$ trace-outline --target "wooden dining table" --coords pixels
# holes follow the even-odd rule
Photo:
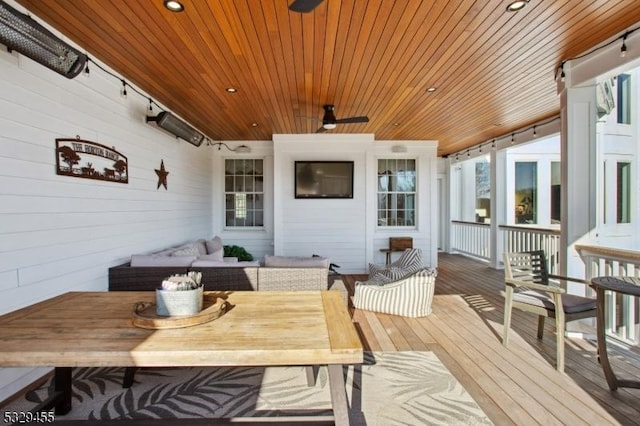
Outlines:
[[[613,392],[620,387],[640,388],[640,381],[636,379],[620,379],[614,372],[609,361],[608,355],[606,329],[606,299],[605,292],[608,291],[638,297],[640,297],[640,278],[624,276],[604,276],[591,279],[591,287],[596,290],[597,304],[597,330],[598,352],[599,360],[609,387]]]
[[[226,312],[218,318],[201,324],[179,328],[149,329],[134,325],[132,309],[137,302],[155,302],[155,292],[70,292],[7,314],[0,317],[0,367],[54,366],[55,393],[52,397],[51,406],[59,418],[71,410],[72,392],[71,372],[73,367],[149,367],[214,366],[238,367],[253,366],[327,366],[334,421],[338,424],[349,424],[348,404],[342,366],[363,363],[363,347],[340,293],[335,291],[239,292],[205,292],[205,301],[225,300]]]

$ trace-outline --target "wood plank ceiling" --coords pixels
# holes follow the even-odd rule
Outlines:
[[[310,14],[290,12],[287,0],[181,0],[186,10],[176,14],[165,9],[162,0],[101,1],[97,0],[18,0],[24,7],[85,49],[89,56],[105,64],[214,140],[269,140],[274,133],[313,133],[321,124],[324,104],[335,104],[337,118],[368,115],[369,124],[338,124],[335,133],[374,133],[377,140],[439,140],[439,155],[447,155],[560,113],[553,72],[562,60],[578,55],[640,22],[640,8],[636,0],[533,0],[519,13],[506,12],[507,0],[418,1],[414,0],[325,0]],[[232,86],[239,90],[233,95],[224,90]]]

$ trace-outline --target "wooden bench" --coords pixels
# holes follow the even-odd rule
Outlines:
[[[413,248],[413,241],[412,237],[389,237],[389,248],[381,249],[379,250],[386,254],[386,262],[385,262],[387,266],[391,264],[391,252],[402,252],[408,248]]]

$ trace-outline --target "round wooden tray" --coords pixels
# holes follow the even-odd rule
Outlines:
[[[147,329],[168,329],[189,327],[209,322],[218,318],[224,314],[228,309],[230,305],[222,297],[209,297],[205,296],[203,302],[203,309],[200,313],[190,316],[160,316],[156,314],[156,304],[151,302],[138,302],[134,304],[132,315],[132,321],[134,326]]]

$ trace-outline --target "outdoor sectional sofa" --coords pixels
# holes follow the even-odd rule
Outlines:
[[[263,263],[253,261],[243,262],[233,258],[222,258],[222,252],[213,253],[222,249],[221,240],[217,237],[211,240],[200,240],[148,255],[133,255],[130,262],[109,268],[109,291],[151,291],[157,289],[164,279],[175,274],[185,274],[190,271],[198,271],[202,273],[202,282],[205,290],[228,291],[284,291],[307,290],[335,290],[340,291],[344,301],[348,300],[347,290],[339,276],[329,275],[329,259],[322,257],[305,257],[265,256]]]

